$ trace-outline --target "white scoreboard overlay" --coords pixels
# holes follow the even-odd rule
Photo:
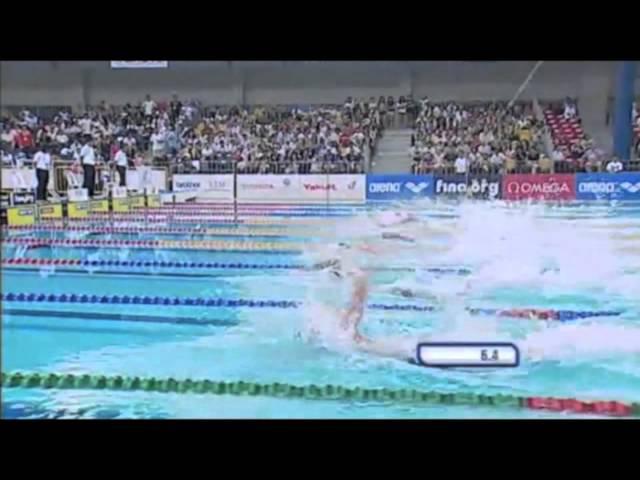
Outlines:
[[[518,367],[520,360],[520,353],[516,344],[501,342],[425,342],[417,344],[417,362],[421,365],[427,367],[487,367],[491,368],[502,367]]]

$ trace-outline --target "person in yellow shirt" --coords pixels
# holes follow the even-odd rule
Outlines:
[[[526,126],[521,127],[519,131],[519,137],[520,141],[524,141],[531,142],[532,136],[531,131],[529,125],[524,125]]]

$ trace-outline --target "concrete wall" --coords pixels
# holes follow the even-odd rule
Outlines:
[[[44,106],[49,105],[53,106],[64,105],[76,107],[83,103],[83,92],[82,77],[78,69],[62,69],[49,62],[0,62],[0,105],[33,105]]]
[[[183,98],[197,98],[208,104],[309,104],[342,102],[347,96],[366,97],[384,95],[397,96],[411,92],[418,97],[426,95],[435,100],[456,99],[461,101],[482,100],[510,100],[536,62],[171,62],[167,70],[112,70],[107,62],[1,62],[0,67],[0,102],[4,105],[69,105],[75,108],[85,103],[94,104],[104,99],[113,104],[140,101],[147,92],[156,97],[168,98],[174,90]],[[558,99],[568,95],[578,97],[582,109],[587,102],[599,111],[613,90],[614,62],[544,62],[522,98]],[[640,81],[635,87],[640,95]]]

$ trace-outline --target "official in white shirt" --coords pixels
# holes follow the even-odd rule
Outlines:
[[[124,150],[124,147],[121,143],[117,152],[114,157],[114,161],[116,165],[116,169],[118,173],[120,179],[119,186],[126,187],[126,179],[127,165],[128,159],[126,154]]]
[[[462,155],[460,155],[455,161],[455,170],[456,174],[466,174],[468,169],[468,160]]]
[[[624,167],[622,163],[619,159],[615,158],[607,164],[606,169],[608,173],[618,173],[622,171]]]
[[[49,175],[52,165],[51,156],[46,146],[43,146],[35,155],[33,160],[36,167],[37,188],[36,195],[36,199],[38,200],[47,201],[47,188],[49,180]]]
[[[95,167],[96,157],[95,150],[90,139],[82,148],[80,152],[80,156],[84,172],[83,188],[87,188],[89,197],[93,197],[95,189]]]

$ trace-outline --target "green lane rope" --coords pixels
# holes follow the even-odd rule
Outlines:
[[[119,376],[59,374],[51,373],[47,374],[15,372],[6,373],[1,374],[1,385],[6,388],[31,388],[54,389],[140,391],[165,393],[262,396],[285,398],[364,401],[384,401],[403,402],[426,405],[459,405],[504,408],[519,408],[621,416],[640,417],[640,403],[627,404],[607,401],[586,402],[573,399],[559,399],[536,397],[522,397],[510,395],[490,395],[467,393],[447,393],[431,391],[420,391],[412,389],[391,389],[349,388],[333,385],[316,385],[298,386],[282,383],[263,384],[252,382],[237,381],[231,382],[167,378],[163,379]]]

